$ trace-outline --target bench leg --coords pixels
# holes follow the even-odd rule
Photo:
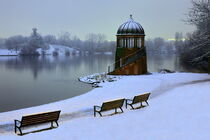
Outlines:
[[[149,103],[146,101],[145,101],[147,104],[149,107]]]
[[[98,112],[98,113],[102,118],[102,116],[101,112]]]
[[[115,114],[117,114],[117,108],[115,108]]]
[[[94,117],[96,117],[96,111],[94,109]],[[97,111],[101,117],[102,117],[102,115],[100,111]]]
[[[123,111],[121,107],[120,108],[120,109],[122,112],[123,114]]]
[[[21,128],[16,126],[16,121],[15,123],[15,133],[17,133],[17,128],[19,130],[20,134],[21,136],[22,134]]]
[[[19,128],[20,134],[21,135],[23,135],[21,128]]]
[[[21,136],[23,135],[23,134],[20,127],[19,127],[15,127],[15,134],[17,132],[17,128],[18,128],[19,131]]]
[[[125,106],[126,104],[126,110],[127,108],[128,103],[127,105],[127,101],[127,99],[125,103],[126,103]]]
[[[58,128],[59,125],[57,121],[55,121],[55,122]]]
[[[53,120],[51,123],[51,128],[53,128]]]
[[[96,111],[94,109],[94,117],[96,117]]]
[[[143,107],[142,102],[140,102],[140,108]]]
[[[15,121],[15,134],[17,131],[17,121],[15,119],[14,123]]]
[[[134,108],[132,104],[128,104],[132,107],[133,110]]]
[[[51,124],[51,128],[54,128],[53,122],[54,123],[52,120]],[[56,121],[55,121],[57,128],[59,125],[57,121]]]

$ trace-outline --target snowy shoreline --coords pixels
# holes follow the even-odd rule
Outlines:
[[[111,82],[103,82],[99,84],[103,87],[94,89],[82,95],[56,102],[34,107],[7,112],[0,113],[0,139],[42,139],[46,139],[46,136],[52,139],[85,139],[87,138],[92,139],[96,138],[103,133],[110,134],[99,138],[103,140],[108,139],[137,139],[141,137],[144,139],[158,139],[183,140],[190,139],[195,140],[199,139],[206,140],[210,138],[210,134],[208,132],[210,124],[208,120],[208,108],[210,104],[208,100],[210,96],[208,93],[210,90],[210,75],[204,74],[184,73],[160,74],[154,73],[152,75],[130,76],[121,76],[117,81]],[[36,113],[40,112],[51,111],[53,110],[61,110],[61,114],[59,122],[60,124],[59,128],[47,131],[40,132],[19,137],[14,134],[14,119],[20,119],[23,115]],[[131,98],[136,95],[141,94],[147,92],[152,92],[149,101],[150,106],[137,110],[131,110],[123,108],[124,113],[106,117],[93,117],[93,105],[101,105],[102,102],[119,98]],[[199,125],[200,130],[197,130],[197,125],[199,122],[202,126]],[[199,108],[199,104],[203,104],[202,108]],[[113,131],[117,129],[121,130],[119,132]],[[129,130],[125,128],[129,126]],[[61,132],[62,136],[58,136]]]

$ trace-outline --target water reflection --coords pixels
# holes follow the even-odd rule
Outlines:
[[[12,69],[18,72],[19,70],[19,72],[27,70],[27,71],[30,70],[33,74],[34,79],[37,79],[39,74],[43,71],[46,71],[50,73],[54,73],[59,69],[61,73],[78,72],[78,68],[81,74],[82,73],[87,74],[86,73],[90,74],[93,72],[103,72],[107,70],[107,66],[112,63],[113,63],[114,57],[115,56],[105,55],[101,56],[97,55],[93,56],[86,56],[62,57],[54,57],[50,56],[40,57],[7,57],[7,59],[4,58],[3,61],[0,57],[0,63],[1,65],[5,65],[7,69],[11,70]]]
[[[67,57],[63,56],[55,57],[49,56],[41,57],[0,57],[0,90],[1,88],[0,96],[1,94],[0,103],[0,112],[34,106],[56,101],[65,99],[79,95],[88,91],[92,89],[90,85],[84,84],[77,81],[77,77],[88,75],[95,73],[103,72],[107,71],[108,66],[114,62],[114,55],[95,55],[93,56],[71,56]],[[149,55],[147,56],[148,60],[148,68],[150,72],[154,72],[164,68],[172,70],[181,70],[179,65],[179,61],[177,55]]]
[[[91,86],[77,81],[78,77],[100,72],[104,72],[107,68],[114,60],[114,56],[106,55],[96,55],[94,56],[89,56],[59,57],[53,57],[49,56],[43,57],[0,57],[0,88],[1,90],[0,107],[1,105],[0,112],[5,111],[22,108],[43,104],[68,98],[79,95],[88,91],[92,89]]]
[[[147,55],[148,65],[148,70],[151,72],[156,72],[162,69],[166,69],[174,71],[184,71],[184,70],[181,66],[179,60],[179,56],[175,54],[168,54],[170,55],[164,54],[149,54]]]

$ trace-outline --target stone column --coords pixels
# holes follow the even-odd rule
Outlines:
[[[141,47],[144,47],[144,37],[142,37],[141,40]]]

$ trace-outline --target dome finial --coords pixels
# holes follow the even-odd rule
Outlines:
[[[132,14],[130,14],[130,18],[133,19],[132,16]]]

